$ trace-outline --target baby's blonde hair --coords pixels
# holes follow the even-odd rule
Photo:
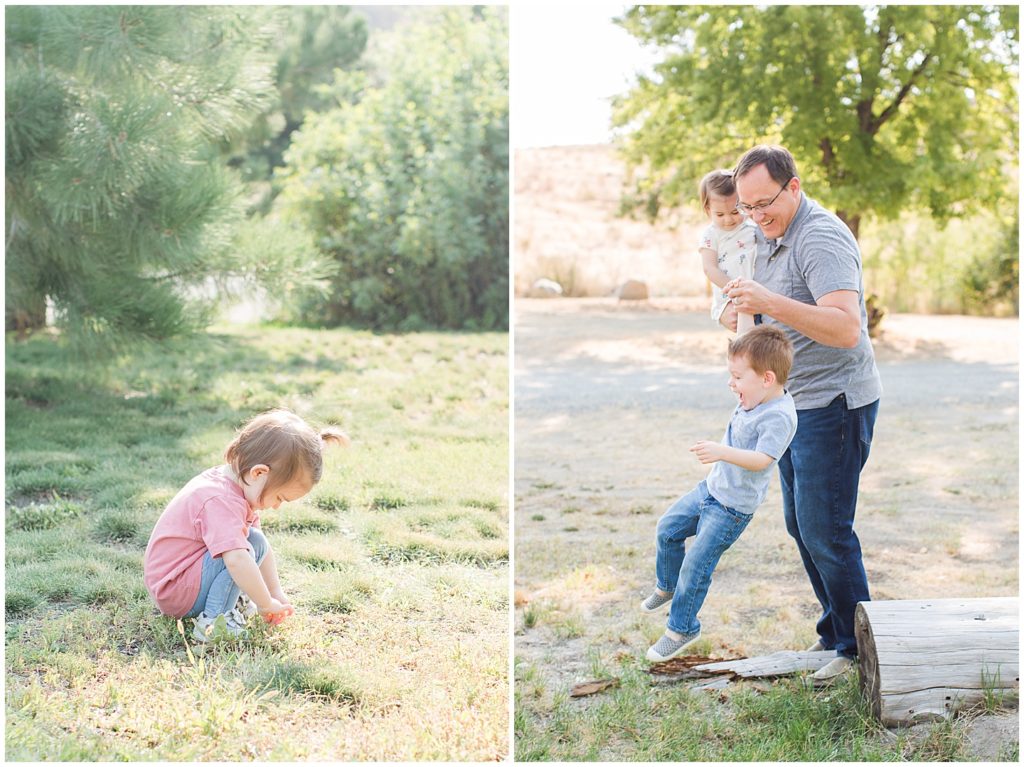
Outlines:
[[[271,468],[263,493],[284,485],[296,478],[304,470],[314,486],[321,479],[323,467],[322,451],[326,444],[349,445],[349,438],[342,430],[332,427],[324,428],[318,432],[297,415],[286,409],[274,409],[255,416],[246,423],[225,450],[225,458],[242,481],[247,483],[245,477],[253,467],[262,464]]]
[[[720,197],[727,198],[737,194],[732,170],[724,169],[717,169],[706,174],[699,183],[699,193],[702,210],[707,214],[709,210],[710,200],[712,194]]]

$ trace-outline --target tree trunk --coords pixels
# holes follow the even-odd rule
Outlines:
[[[857,605],[855,629],[858,647],[861,691],[870,703],[874,715],[886,726],[905,725],[924,720],[943,719],[956,711],[984,701],[987,696],[1018,690],[1019,683],[1018,632],[1019,601],[1017,597],[1000,598],[881,601],[863,602]]]
[[[19,339],[26,337],[28,333],[46,327],[46,307],[45,298],[30,305],[14,306],[7,306],[5,312],[5,331],[16,331]]]
[[[836,214],[848,227],[852,233],[855,239],[859,239],[859,229],[861,218],[861,214],[851,214],[845,211],[837,210]]]

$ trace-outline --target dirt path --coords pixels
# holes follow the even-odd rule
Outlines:
[[[709,323],[703,300],[664,300],[628,307],[610,299],[517,300],[515,312],[515,509],[516,657],[539,671],[551,687],[563,689],[586,677],[594,654],[642,653],[662,627],[657,619],[639,615],[635,607],[653,580],[654,523],[667,505],[707,473],[687,450],[699,438],[719,439],[734,402],[723,371],[726,336]],[[887,318],[876,350],[884,391],[871,457],[863,476],[857,522],[873,599],[1018,594],[1018,324],[1016,320],[897,315]],[[818,609],[793,542],[784,531],[777,477],[766,501],[736,545],[722,558],[702,613],[703,632],[716,653],[758,654],[785,648],[802,648],[812,642]],[[524,628],[526,608],[534,611],[535,627]]]

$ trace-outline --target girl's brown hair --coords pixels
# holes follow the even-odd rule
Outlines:
[[[240,479],[247,484],[245,477],[253,467],[262,464],[271,468],[263,493],[284,485],[296,478],[301,471],[305,471],[314,486],[321,479],[323,467],[322,451],[326,444],[348,445],[349,437],[339,429],[330,427],[317,431],[292,412],[284,409],[275,409],[256,416],[247,422],[226,449],[225,458]]]
[[[717,169],[706,174],[699,183],[699,193],[702,210],[708,213],[711,195],[728,198],[736,194],[736,190],[732,170],[722,169]]]

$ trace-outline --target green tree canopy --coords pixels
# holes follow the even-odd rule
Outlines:
[[[256,120],[246,135],[230,149],[233,165],[245,165],[245,175],[252,180],[269,179],[274,168],[283,165],[283,156],[293,133],[301,126],[306,111],[321,111],[337,105],[328,86],[334,81],[336,70],[348,69],[357,64],[367,44],[368,32],[366,19],[346,6],[294,6],[277,9],[280,31],[276,38],[274,49],[277,55],[276,76],[277,96],[260,120]]]
[[[38,325],[47,299],[53,301],[59,321],[75,340],[162,338],[195,326],[205,318],[199,289],[213,278],[260,273],[273,283],[288,266],[264,252],[255,264],[231,245],[235,229],[241,223],[240,182],[223,164],[217,143],[245,129],[274,97],[272,45],[275,33],[266,9],[233,7],[25,6],[6,9],[6,300],[8,325]]]
[[[341,107],[320,113],[309,113],[286,155],[280,206],[313,232],[322,250],[336,259],[339,269],[329,301],[307,307],[306,318],[312,321],[355,322],[380,327],[416,328],[421,326],[495,328],[508,325],[508,24],[504,9],[453,7],[417,13],[417,20],[381,36],[367,64],[371,72],[339,72],[334,88]]]
[[[1002,202],[1009,186],[1006,166],[1017,162],[1017,116],[1018,12],[1016,6],[635,6],[617,21],[642,42],[665,49],[664,60],[616,103],[615,124],[632,129],[624,143],[631,163],[648,165],[652,173],[638,184],[637,193],[650,212],[692,196],[693,183],[712,168],[732,165],[742,152],[758,142],[782,143],[793,153],[810,194],[836,210],[856,234],[861,216],[869,213],[891,218],[906,208],[923,208],[938,220]]]

